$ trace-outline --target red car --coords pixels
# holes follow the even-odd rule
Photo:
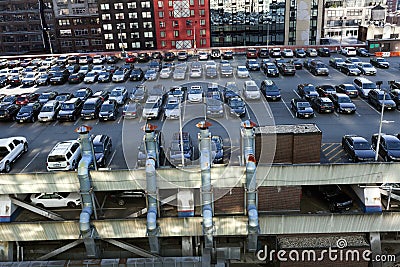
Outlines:
[[[38,101],[40,94],[36,93],[30,93],[26,94],[22,94],[17,97],[16,104],[19,105],[26,105],[26,104]]]
[[[134,55],[130,54],[131,55],[127,55],[126,59],[125,57],[125,62],[128,63],[135,63],[136,61],[136,57]]]

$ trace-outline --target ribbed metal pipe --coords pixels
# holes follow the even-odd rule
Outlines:
[[[80,232],[86,248],[86,252],[89,257],[96,257],[97,253],[97,250],[95,245],[93,233],[94,227],[91,223],[91,216],[93,212],[93,204],[91,194],[91,189],[92,187],[89,175],[89,165],[93,162],[94,158],[91,141],[89,134],[89,128],[85,126],[81,127],[77,129],[78,134],[79,132],[81,151],[82,157],[79,163],[78,168],[78,177],[80,185],[80,190],[83,208],[82,209],[79,222]]]

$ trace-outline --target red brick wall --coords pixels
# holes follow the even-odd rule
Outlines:
[[[214,210],[215,214],[244,214],[245,209],[244,204],[244,187],[236,187],[231,189],[227,188],[214,188],[214,200],[215,198],[214,206]]]
[[[321,134],[299,134],[293,136],[293,164],[310,163],[320,163],[320,156],[322,136]]]
[[[287,187],[260,187],[258,190],[258,206],[259,212],[285,211],[300,211],[301,190],[301,186],[289,186]]]

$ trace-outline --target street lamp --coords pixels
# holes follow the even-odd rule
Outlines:
[[[45,30],[47,35],[47,39],[49,44],[50,53],[53,54],[53,50],[50,34],[50,27],[45,27],[44,30]]]
[[[122,35],[122,22],[121,24],[117,24],[117,29],[119,30],[120,40],[120,45],[122,50],[121,52],[121,56],[124,57],[125,57],[126,54],[125,53],[123,40]]]
[[[381,136],[382,130],[382,124],[384,111],[385,103],[386,94],[386,90],[384,90],[383,101],[381,110],[380,119],[378,135],[377,143],[376,148],[375,157],[375,161],[378,161],[379,153],[379,149]],[[382,81],[376,81],[376,85],[377,85],[379,90],[381,89]],[[390,85],[390,82],[389,83]]]
[[[346,18],[344,15],[344,17],[340,17],[341,23],[341,29],[340,44],[340,50],[342,47],[343,33],[343,29],[345,25],[344,26]],[[344,32],[346,33],[346,31],[344,28]]]
[[[270,31],[270,27],[272,24],[271,20],[270,22],[269,20],[267,23],[267,41],[266,46],[268,51],[269,44],[270,34],[269,35]]]

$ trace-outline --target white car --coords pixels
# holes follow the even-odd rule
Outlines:
[[[203,90],[201,86],[191,86],[187,94],[187,98],[188,102],[193,103],[201,103],[203,100]]]
[[[362,74],[367,75],[376,75],[377,71],[375,67],[370,63],[366,62],[360,62],[358,63],[357,64],[358,69],[359,68]]]
[[[31,203],[37,206],[45,208],[60,207],[66,207],[75,208],[80,205],[81,205],[81,197],[79,193],[72,192],[74,193],[42,193],[32,194],[30,197]]]
[[[207,52],[199,52],[198,55],[199,60],[208,60],[208,56],[209,57]]]
[[[13,163],[15,163],[18,158],[22,155],[28,151],[28,143],[25,137],[19,136],[18,137],[14,137],[4,138],[0,139],[0,171],[3,172],[7,173],[11,171],[11,167]]]
[[[184,80],[186,75],[186,72],[184,70],[180,69],[175,69],[173,73],[173,79],[176,80]]]
[[[72,170],[76,169],[79,163],[81,156],[81,150],[80,145],[78,140],[66,140],[68,141],[63,141],[56,144],[50,152],[47,158],[46,165],[47,171],[63,171]]]
[[[23,86],[32,86],[36,84],[36,80],[39,78],[39,74],[35,72],[29,72],[28,74],[27,72],[21,82]]]
[[[93,64],[101,64],[105,63],[106,59],[105,56],[101,55],[95,55],[93,58]]]
[[[160,78],[165,79],[170,78],[172,73],[172,69],[170,68],[163,68],[160,72]]]
[[[291,49],[286,49],[288,48],[284,49],[283,48],[282,55],[284,57],[293,57],[294,55],[293,50]]]
[[[193,78],[201,78],[202,76],[202,69],[192,69],[190,73],[190,77]]]
[[[245,78],[249,77],[249,72],[247,68],[245,67],[247,66],[241,65],[237,67],[237,77],[240,78]]]
[[[261,95],[259,88],[256,83],[252,80],[248,80],[250,81],[245,81],[243,89],[243,93],[246,100],[253,100],[260,99]]]
[[[168,119],[179,119],[179,118],[181,114],[180,104],[180,100],[179,98],[174,96],[170,96],[167,101],[167,103],[164,108],[165,118]]]
[[[345,47],[340,50],[341,54],[345,55],[346,56],[356,56],[356,48],[354,47]]]
[[[161,98],[158,96],[152,95],[154,96],[149,96],[143,108],[142,114],[142,118],[147,119],[153,119],[158,118],[160,112],[161,106]]]
[[[117,102],[118,105],[121,105],[125,103],[125,102],[128,98],[128,92],[125,87],[115,87],[111,92],[109,98],[109,100],[113,100]]]
[[[38,116],[38,121],[41,122],[45,122],[52,121],[56,120],[58,111],[60,110],[60,104],[58,100],[49,100],[42,108]]]
[[[95,83],[97,81],[98,77],[99,76],[97,72],[93,71],[90,72],[85,75],[83,82],[86,83]]]

